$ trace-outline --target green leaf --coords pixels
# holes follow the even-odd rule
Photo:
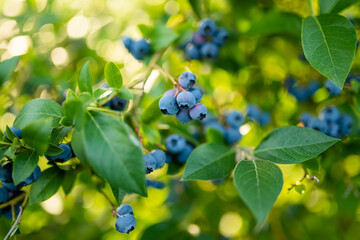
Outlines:
[[[89,67],[89,62],[86,62],[82,67],[80,71],[79,76],[78,85],[81,92],[87,92],[91,94],[92,94],[92,82],[91,75]]]
[[[66,100],[68,100],[72,99],[77,98],[77,96],[75,92],[71,89],[68,89],[67,92],[66,96]]]
[[[122,205],[121,204],[126,194],[126,191],[123,190],[117,187],[111,187],[114,197],[118,205]]]
[[[223,135],[217,130],[213,128],[207,128],[206,134],[206,138],[207,142],[214,142],[221,143],[225,143],[225,140]]]
[[[141,117],[141,121],[145,124],[149,124],[156,121],[160,119],[163,114],[162,113],[159,107],[159,101],[161,97],[159,97],[153,101],[144,111],[144,112]]]
[[[45,154],[49,156],[56,156],[63,152],[65,150],[61,148],[56,145],[49,143],[49,145],[47,149]]]
[[[203,14],[202,7],[202,2],[204,1],[200,0],[189,0],[189,2],[194,12],[200,20],[201,19],[202,19]]]
[[[6,130],[7,138],[11,140],[12,141],[14,141],[15,137],[17,140],[18,138],[13,132],[10,128],[11,127],[6,126]]]
[[[16,155],[12,172],[12,177],[14,181],[14,184],[17,185],[31,175],[32,173],[35,169],[38,163],[39,159],[39,158],[38,154],[34,151],[26,149],[22,152]]]
[[[99,99],[104,93],[109,92],[111,93],[111,90],[110,89],[106,89],[98,88],[100,89],[96,89],[94,92],[94,97],[95,99]]]
[[[196,147],[189,157],[186,163],[185,169],[182,178],[184,180],[215,180],[222,179],[228,176],[235,167],[235,151],[230,147],[222,144],[216,143],[206,143]]]
[[[133,96],[129,89],[125,88],[124,88],[120,89],[120,90],[118,94],[119,97],[125,99],[129,100],[133,99]]]
[[[298,185],[297,185],[294,187],[295,191],[299,193],[300,194],[304,194],[306,190],[306,186],[302,183]]]
[[[346,78],[350,71],[355,54],[357,39],[355,28],[347,18],[339,15],[328,15],[310,16],[304,19],[302,29],[302,44],[305,56],[312,66],[329,79],[340,88],[342,88]]]
[[[76,171],[65,171],[64,173],[64,177],[62,183],[62,187],[65,194],[68,195],[70,193],[74,186],[77,176]]]
[[[272,11],[267,13],[261,18],[255,21],[252,25],[247,34],[252,35],[270,35],[275,34],[286,33],[298,36],[300,36],[301,32],[301,17],[295,14],[291,13],[283,12]]]
[[[51,127],[56,127],[60,126],[59,123],[62,117],[64,116],[63,109],[59,104],[52,100],[39,98],[40,99],[35,99],[28,102],[23,107],[20,111],[13,124],[15,128],[23,129],[25,127],[30,123],[34,121],[45,119],[49,120],[51,123]]]
[[[283,127],[273,130],[266,136],[255,150],[254,155],[259,158],[272,161],[273,162],[281,164],[289,164],[302,162],[313,158],[317,156],[339,141],[339,139],[333,138],[323,134],[318,131],[309,128],[293,126]]]
[[[268,161],[262,160],[249,160],[247,161],[240,161],[236,167],[234,173],[234,183],[239,194],[242,199],[254,215],[259,223],[263,222],[270,211],[277,198],[281,191],[283,184],[283,180],[282,173],[278,166]]]
[[[64,172],[56,167],[51,167],[42,172],[41,176],[40,177],[37,181],[33,183],[30,192],[29,199],[29,203],[32,204],[44,201],[48,199],[56,193],[61,185],[63,181],[64,176]]]
[[[72,129],[74,127],[69,127],[59,126],[61,127],[53,128],[52,128],[50,136],[50,142],[53,144],[58,145],[69,133]]]
[[[178,34],[174,32],[171,28],[167,28],[165,25],[161,24],[157,24],[152,28],[142,25],[140,25],[139,28],[142,32],[147,38],[151,39],[151,47],[153,51],[158,51],[162,49],[167,47],[178,38]]]
[[[337,13],[354,4],[360,1],[358,0],[319,0],[320,11],[322,14],[327,13]]]
[[[48,147],[49,143],[48,143],[50,135],[51,129],[51,122],[45,119],[35,121],[29,124],[24,128],[22,132],[22,136],[24,140],[24,142],[34,148],[39,155],[43,155],[46,151]]]
[[[145,180],[145,169],[142,151],[138,140],[128,126],[117,118],[98,112],[87,112],[87,118],[83,128],[81,130],[75,129],[73,136],[72,146],[76,155],[81,161],[89,163],[95,171],[109,182],[111,186],[120,188],[126,191],[130,191],[144,196],[146,195]]]
[[[121,73],[118,67],[112,62],[108,62],[105,67],[104,75],[107,82],[111,88],[119,89],[122,88],[123,84],[123,81]]]
[[[317,157],[306,161],[302,163],[303,166],[308,169],[315,172],[320,173],[320,159],[321,158]]]
[[[1,85],[10,78],[11,75],[18,64],[20,57],[18,56],[0,62],[0,85]]]
[[[64,111],[65,115],[69,121],[74,123],[76,128],[81,128],[85,122],[85,118],[86,110],[89,105],[91,101],[91,97],[89,95],[85,94],[81,94],[78,98],[74,99],[67,100],[64,104]]]
[[[5,155],[5,154],[8,150],[9,148],[10,150],[10,146],[6,145],[1,145],[0,143],[0,159],[2,159]]]

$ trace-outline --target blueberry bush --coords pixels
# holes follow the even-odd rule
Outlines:
[[[357,0],[295,0],[291,1],[213,0],[59,1],[21,1],[5,0],[1,2],[0,39],[0,235],[5,239],[208,239],[357,239],[360,225],[360,70],[357,34],[359,30],[360,6]]]

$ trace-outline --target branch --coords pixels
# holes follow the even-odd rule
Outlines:
[[[174,85],[178,84],[177,83],[177,81],[170,75],[172,74],[170,74],[160,66],[156,64],[153,64],[152,67],[159,70],[160,71],[168,78],[169,78]]]

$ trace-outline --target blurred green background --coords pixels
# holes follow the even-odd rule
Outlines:
[[[204,104],[217,115],[232,109],[243,110],[248,103],[256,103],[263,109],[271,112],[273,120],[270,126],[262,128],[255,123],[248,123],[240,129],[245,136],[239,145],[256,146],[265,134],[277,127],[297,124],[299,115],[306,110],[316,115],[324,105],[335,104],[343,111],[353,115],[359,126],[359,117],[350,89],[345,87],[342,95],[332,99],[324,88],[319,89],[309,102],[300,104],[294,97],[286,92],[283,82],[287,76],[292,75],[302,83],[318,78],[322,84],[327,80],[298,57],[302,54],[300,38],[301,18],[309,14],[304,0],[205,0],[201,10],[194,9],[188,0],[30,0],[0,0],[0,51],[1,61],[13,58],[15,71],[8,80],[1,75],[0,116],[0,126],[3,131],[6,124],[11,125],[17,113],[28,100],[40,97],[50,98],[62,103],[65,89],[75,87],[79,69],[85,61],[90,61],[94,84],[103,82],[103,68],[108,60],[119,64],[126,84],[144,74],[148,66],[133,58],[119,40],[125,35],[137,39],[142,37],[138,24],[150,25],[163,24],[173,29],[180,36],[174,44],[166,49],[160,64],[175,77],[188,68],[198,76],[199,85],[205,90]],[[165,168],[150,175],[150,179],[158,179],[167,183],[167,188],[160,190],[149,188],[149,198],[143,198],[136,195],[127,195],[124,201],[133,206],[137,224],[136,229],[128,235],[117,233],[108,203],[92,184],[88,172],[80,173],[73,191],[66,197],[62,190],[40,205],[27,206],[20,226],[21,234],[17,239],[75,239],[79,240],[100,239],[221,239],[225,237],[233,239],[359,239],[360,227],[360,140],[356,129],[352,135],[330,149],[319,158],[321,164],[320,173],[311,173],[320,179],[320,183],[305,179],[302,191],[288,190],[290,186],[302,177],[304,173],[301,165],[281,165],[284,177],[283,190],[265,224],[257,225],[254,218],[239,197],[230,177],[224,183],[215,184],[210,181],[179,182],[181,173],[168,177]],[[204,17],[210,17],[230,32],[230,41],[221,51],[219,59],[215,61],[186,61],[179,46],[196,30],[198,21]],[[164,116],[158,123],[152,125],[153,133],[145,136],[145,144],[150,145],[164,141],[164,134],[179,131],[189,131],[197,127],[194,123],[182,125],[171,117]],[[145,107],[173,85],[158,71],[154,69],[145,87],[145,95],[141,106]],[[360,13],[360,5],[358,4],[340,13],[355,20],[355,26]],[[12,222],[0,217],[0,237],[5,236]],[[298,15],[292,15],[292,22],[270,16],[280,11]],[[357,52],[352,72],[360,73],[360,57]],[[48,168],[43,158],[39,163],[42,169]],[[105,190],[111,195],[110,187]]]

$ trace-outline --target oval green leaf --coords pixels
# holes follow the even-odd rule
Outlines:
[[[89,62],[86,62],[82,67],[79,74],[78,86],[81,92],[87,92],[91,94],[92,94],[92,82],[90,70],[89,66]]]
[[[17,185],[31,175],[32,173],[35,169],[37,165],[39,160],[39,156],[38,155],[35,151],[29,150],[27,149],[20,153],[15,156],[15,158],[14,165],[12,171],[12,175],[14,182],[15,185]]]
[[[107,82],[111,88],[120,89],[123,85],[123,79],[119,69],[113,62],[108,62],[105,67],[104,74]]]
[[[320,12],[323,13],[337,13],[351,6],[351,5],[356,3],[360,1],[358,0],[319,0]]]
[[[272,161],[272,162],[282,164],[290,164],[302,162],[313,158],[317,156],[339,141],[339,139],[333,138],[323,134],[315,130],[309,128],[292,126],[275,129],[266,136],[255,150],[254,155],[259,158]]]
[[[207,143],[201,145],[194,150],[189,157],[186,163],[185,169],[181,180],[215,180],[222,179],[228,176],[235,167],[235,151],[231,147],[218,143]]]
[[[279,167],[269,161],[261,160],[250,160],[248,161],[240,161],[236,167],[234,173],[234,183],[239,194],[242,199],[254,215],[259,223],[263,222],[271,209],[282,189],[283,181],[282,173]]]
[[[327,15],[314,16],[310,16],[304,19],[302,29],[302,44],[305,56],[312,66],[329,79],[336,84],[339,88],[343,87],[345,80],[349,73],[354,59],[356,47],[357,39],[355,28],[348,19],[342,16],[326,14]]]

